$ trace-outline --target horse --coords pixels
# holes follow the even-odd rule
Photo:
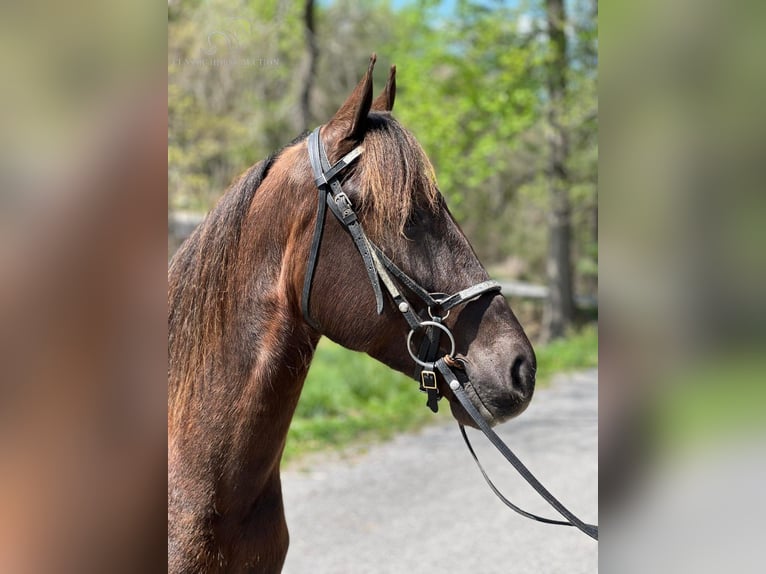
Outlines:
[[[373,99],[374,54],[364,75],[335,115],[310,136],[301,136],[250,169],[233,184],[171,260],[168,273],[169,385],[168,395],[168,572],[281,572],[289,541],[280,485],[280,461],[292,417],[317,344],[323,335],[347,348],[366,353],[395,370],[411,375],[415,356],[405,335],[411,318],[433,312],[423,302],[405,303],[404,294],[462,293],[452,297],[452,312],[435,317],[449,337],[437,337],[437,352],[465,371],[471,401],[490,424],[498,424],[524,411],[534,392],[536,357],[527,336],[451,214],[439,190],[433,167],[413,135],[391,116],[396,92],[395,66],[391,67],[383,92]],[[375,288],[383,259],[406,278],[396,304],[384,304]],[[342,197],[351,208],[333,217],[317,207],[317,189],[330,189],[323,177],[342,187]],[[434,375],[429,392],[445,397],[457,422],[475,426],[440,375]],[[352,212],[367,238],[359,242],[341,219]],[[316,166],[316,152],[338,167],[332,175]],[[377,272],[364,264],[372,261]]]

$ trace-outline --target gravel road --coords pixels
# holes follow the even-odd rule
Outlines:
[[[316,459],[282,473],[285,506],[291,541],[284,569],[285,574],[426,574],[437,573],[590,574],[598,571],[598,544],[574,528],[540,524],[518,516],[497,500],[484,482],[465,447],[455,424],[438,424],[416,434],[408,434],[349,458]],[[597,370],[557,376],[551,387],[538,390],[528,410],[518,418],[496,428],[498,433],[552,493],[585,522],[597,522]],[[530,511],[558,518],[477,430],[469,433],[475,448],[490,476],[509,499]]]

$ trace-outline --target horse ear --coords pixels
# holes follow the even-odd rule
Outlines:
[[[371,109],[374,111],[391,111],[393,108],[396,90],[396,81],[395,77],[396,71],[396,65],[391,65],[388,78],[383,90],[372,103]]]
[[[366,73],[341,107],[325,127],[330,131],[337,134],[338,140],[348,140],[359,141],[363,134],[365,121],[370,110],[372,102],[372,75],[377,55],[373,53]]]

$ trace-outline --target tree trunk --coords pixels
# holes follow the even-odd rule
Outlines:
[[[300,82],[300,88],[299,109],[297,117],[297,128],[299,132],[304,132],[310,128],[312,120],[310,108],[310,98],[315,76],[318,53],[318,48],[315,31],[314,12],[314,0],[305,0],[304,9],[304,28],[306,43],[306,53],[301,71]]]
[[[574,320],[573,287],[571,257],[571,211],[569,193],[569,178],[567,170],[568,144],[567,134],[562,122],[566,94],[567,42],[564,25],[566,20],[564,0],[546,0],[546,6],[550,51],[547,75],[549,98],[548,116],[549,132],[549,160],[547,174],[549,184],[550,210],[548,219],[549,241],[546,269],[549,295],[544,311],[542,337],[546,341],[562,337]]]

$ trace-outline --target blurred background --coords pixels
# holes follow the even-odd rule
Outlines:
[[[760,491],[766,477],[766,284],[766,187],[763,169],[766,146],[765,88],[766,4],[750,2],[647,1],[638,3],[600,2],[599,89],[602,129],[600,133],[600,284],[599,479],[601,540],[600,565],[607,572],[758,572],[763,568],[762,525],[766,502]]]

